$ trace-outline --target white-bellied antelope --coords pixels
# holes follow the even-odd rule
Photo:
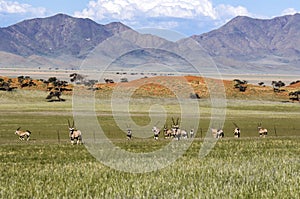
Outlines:
[[[217,129],[212,129],[214,128],[211,129],[213,137],[219,139],[219,138],[223,138],[224,136],[224,132],[221,128]]]
[[[239,138],[240,137],[240,133],[241,133],[240,129],[236,123],[233,123],[235,127],[235,128],[233,132],[235,138]]]
[[[172,118],[172,134],[175,139],[180,140],[181,134],[181,130],[179,128],[179,118],[177,118],[176,123],[173,117]]]
[[[234,132],[234,137],[237,138],[241,137],[240,136],[241,131],[240,130],[239,128],[235,128],[233,134]]]
[[[173,137],[172,136],[172,132],[174,132],[170,129],[169,129],[167,125],[164,125],[164,131],[163,129],[164,133],[164,137],[167,138]]]
[[[187,139],[188,138],[188,134],[187,131],[183,130],[180,131],[181,136],[183,139]]]
[[[81,144],[82,142],[82,135],[80,130],[76,130],[74,126],[75,126],[74,124],[74,120],[71,127],[70,123],[68,119],[69,135],[71,140],[71,144],[74,144],[75,139],[77,144]]]
[[[19,135],[19,139],[21,140],[25,140],[26,138],[27,142],[30,138],[31,132],[29,130],[23,131],[19,130],[22,128],[20,127],[16,130],[15,134]]]
[[[191,129],[189,133],[190,137],[190,138],[194,138],[194,129]]]
[[[129,127],[127,130],[127,138],[129,141],[132,137],[132,131]]]
[[[160,134],[160,130],[155,126],[152,128],[152,132],[154,133],[154,139],[157,140],[158,140],[159,134]]]
[[[264,137],[267,136],[268,130],[265,128],[263,128],[261,123],[259,123],[258,126],[258,132],[260,137]]]

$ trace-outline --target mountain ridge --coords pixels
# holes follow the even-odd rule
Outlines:
[[[242,17],[240,16],[233,19],[223,26],[218,29],[199,35],[192,36],[203,48],[207,50],[210,55],[217,60],[220,60],[237,61],[243,66],[256,66],[259,64],[262,66],[270,66],[275,65],[279,71],[280,66],[287,66],[289,65],[294,68],[299,70],[300,44],[300,14],[293,15],[288,15],[271,19],[255,19],[248,17]],[[223,64],[219,61],[220,65]]]
[[[111,37],[117,34],[128,31],[138,35],[139,43],[161,43],[166,49],[173,44],[154,35],[144,35],[138,33],[129,27],[119,22],[113,22],[105,25],[99,24],[90,19],[77,18],[62,14],[58,14],[53,16],[42,18],[29,19],[4,28],[0,28],[0,67],[47,67],[70,68],[78,68],[80,64],[88,55],[97,46]],[[256,19],[243,16],[239,16],[234,18],[224,25],[216,30],[182,39],[183,40],[193,39],[201,45],[205,51],[209,54],[220,70],[222,72],[268,72],[272,70],[276,72],[300,71],[300,14],[288,15],[271,19]],[[178,45],[187,45],[180,40],[175,43]],[[168,56],[163,54],[157,57]],[[136,52],[136,57],[140,54]],[[175,63],[176,59],[171,62]],[[164,58],[165,61],[169,60]]]
[[[130,29],[130,28],[120,23],[115,22],[105,25],[98,24],[90,19],[75,18],[64,14],[58,14],[50,17],[25,20],[14,25],[0,29],[1,42],[0,45],[0,50],[22,56],[40,55],[53,56],[61,54],[69,54],[80,57],[83,54],[90,51],[96,45],[117,32]]]
[[[296,43],[291,39],[287,39],[287,37],[291,37],[300,36],[300,26],[298,25],[296,32],[291,28],[294,28],[300,20],[300,14],[293,15],[288,15],[271,19],[255,19],[248,17],[242,17],[240,16],[236,17],[223,26],[218,29],[199,35],[192,36],[201,44],[204,45],[207,50],[209,45],[210,44],[206,44],[204,38],[208,38],[214,36],[218,37],[219,41],[223,39],[225,34],[227,37],[225,38],[228,45],[228,41],[237,41],[236,43],[244,44],[243,47],[247,47],[246,53],[249,52],[253,53],[254,50],[260,49],[264,49],[273,52],[278,50],[278,44],[281,48],[285,44],[283,49],[290,48],[297,49],[298,52],[299,50],[300,39]],[[212,55],[215,55],[214,52],[210,51]],[[285,41],[289,41],[287,46]],[[226,49],[228,54],[231,52]],[[238,53],[238,51],[236,50],[233,52]],[[244,42],[248,40],[252,42]],[[222,44],[226,43],[224,40]],[[251,52],[251,47],[253,49]]]

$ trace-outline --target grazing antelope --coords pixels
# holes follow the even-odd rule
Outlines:
[[[239,138],[240,137],[240,133],[241,133],[240,129],[236,123],[233,123],[235,126],[236,127],[233,132],[235,138]]]
[[[25,140],[26,138],[27,142],[30,138],[31,132],[29,130],[23,131],[19,130],[22,128],[20,127],[16,130],[15,134],[19,135],[19,139],[21,140]]]
[[[217,139],[225,137],[224,136],[224,131],[223,130],[219,128],[220,129],[211,129],[213,136],[213,137],[217,138]]]
[[[76,130],[74,126],[74,120],[71,127],[70,123],[68,119],[69,134],[70,133],[69,135],[71,140],[71,144],[74,144],[74,141],[75,139],[77,144],[81,144],[82,142],[82,135],[80,130]]]
[[[258,129],[259,135],[260,137],[264,137],[267,136],[268,130],[264,128],[263,128],[261,123],[258,124]]]

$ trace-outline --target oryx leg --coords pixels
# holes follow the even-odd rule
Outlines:
[[[74,139],[75,138],[71,137],[71,142],[72,146],[74,143]]]
[[[26,136],[26,137],[27,142],[30,138],[30,136],[29,132]]]
[[[74,138],[77,140],[76,142],[78,146],[79,143],[80,145],[81,139],[80,137],[79,137]]]

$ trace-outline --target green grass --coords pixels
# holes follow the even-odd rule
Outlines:
[[[71,96],[64,96],[68,101],[57,103],[50,103],[45,100],[46,92],[36,91],[18,91],[9,93],[0,92],[0,194],[0,198],[300,198],[300,185],[300,143],[299,104],[262,101],[238,100],[228,100],[226,120],[224,128],[225,134],[225,139],[219,140],[209,154],[204,158],[199,158],[199,150],[203,143],[203,139],[196,139],[184,155],[165,169],[152,172],[137,174],[123,172],[111,169],[97,161],[87,150],[84,145],[72,146],[68,138],[67,120],[73,118]],[[98,99],[96,106],[97,116],[107,135],[115,144],[128,151],[135,152],[144,152],[155,151],[170,142],[162,138],[155,142],[153,138],[126,140],[126,135],[117,126],[111,113],[109,100]],[[170,99],[161,101],[136,99],[131,101],[130,110],[133,115],[133,120],[143,126],[150,122],[148,111],[151,105],[160,102],[168,113],[168,123],[172,122],[171,117],[177,117],[180,112],[177,102]],[[210,101],[201,99],[200,104],[201,118],[197,138],[203,138],[207,130],[210,119]],[[20,141],[14,133],[19,126],[24,130],[28,129],[32,131],[31,141]],[[264,127],[269,129],[269,137],[264,139],[258,138],[257,125],[261,121]],[[242,139],[234,139],[232,133],[234,126],[232,122],[238,123],[242,131]]]
[[[300,138],[260,139],[220,140],[207,157],[200,159],[197,153],[202,141],[195,141],[186,154],[170,166],[162,170],[148,173],[138,174],[127,173],[113,170],[104,166],[93,158],[83,146],[60,145],[54,144],[41,145],[27,144],[22,143],[2,146],[0,155],[1,159],[0,198],[143,198],[253,198],[298,198],[300,191],[299,185],[300,181],[300,161],[299,157],[300,149]],[[140,151],[144,151],[135,142],[129,145],[125,141],[123,145],[129,149],[133,147]],[[147,147],[152,148],[155,142],[149,142]]]

